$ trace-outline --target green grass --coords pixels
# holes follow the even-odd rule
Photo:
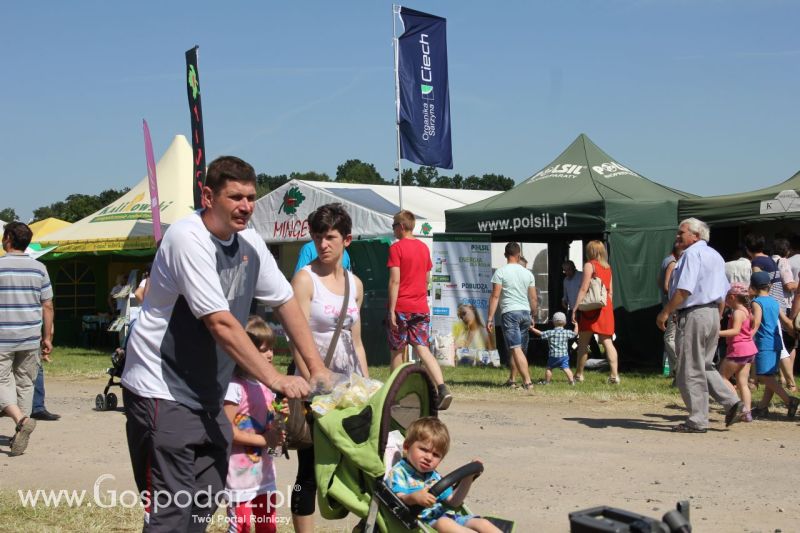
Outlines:
[[[100,351],[92,349],[73,347],[55,347],[51,355],[51,363],[45,363],[45,369],[47,377],[64,377],[91,378],[107,376],[106,371],[111,365],[110,355],[111,351]]]
[[[569,387],[562,371],[556,371],[551,386],[535,386],[530,394],[554,399],[560,397],[572,399],[578,396],[593,400],[606,401],[637,399],[641,401],[674,400],[679,397],[677,389],[669,387],[670,380],[654,373],[625,373],[621,374],[622,382],[618,387],[606,384],[607,372],[586,372],[584,382],[574,387]],[[443,368],[445,379],[455,394],[474,399],[494,399],[513,398],[511,391],[502,386],[508,378],[508,369],[502,368],[457,366]],[[90,378],[105,377],[107,368],[111,366],[110,352],[82,348],[58,347],[53,350],[52,361],[46,368],[48,377],[69,377]],[[370,367],[370,376],[384,382],[390,374],[390,368],[386,366]],[[531,379],[535,382],[544,377],[544,366],[530,366]],[[285,372],[290,360],[288,356],[276,356],[274,363],[279,370]]]

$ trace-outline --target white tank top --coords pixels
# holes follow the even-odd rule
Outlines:
[[[341,310],[344,296],[335,294],[328,289],[317,275],[311,269],[311,265],[303,268],[309,275],[312,281],[314,289],[310,307],[309,324],[313,337],[321,356],[324,360],[338,321],[339,314]],[[352,373],[362,374],[353,343],[351,329],[353,325],[360,317],[358,305],[356,301],[356,292],[355,276],[348,271],[347,277],[350,288],[349,303],[341,332],[329,369],[349,376]]]

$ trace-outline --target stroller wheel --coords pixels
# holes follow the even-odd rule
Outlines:
[[[113,410],[117,408],[118,400],[116,394],[112,393],[108,393],[105,397],[106,410]]]
[[[106,409],[106,402],[105,398],[103,394],[98,394],[95,399],[95,404],[96,410],[101,411],[105,411]]]

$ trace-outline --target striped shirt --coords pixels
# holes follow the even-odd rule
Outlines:
[[[0,258],[0,350],[5,351],[25,350],[38,348],[41,340],[42,320],[42,302],[53,299],[52,286],[45,266],[40,262],[31,258],[26,254],[10,253]]]
[[[567,330],[562,327],[555,327],[554,329],[545,331],[542,332],[541,337],[548,340],[549,346],[549,357],[553,357],[557,358],[567,356],[569,355],[569,341],[576,337],[575,333],[571,330]]]
[[[386,482],[392,492],[396,494],[410,494],[426,488],[430,488],[434,485],[441,479],[441,475],[435,471],[423,474],[416,471],[405,459],[401,459],[391,470],[389,474],[389,478]],[[423,509],[420,513],[419,518],[427,523],[436,520],[445,514],[446,510],[442,502],[446,501],[453,493],[452,487],[449,487],[437,497],[437,503],[430,507]]]

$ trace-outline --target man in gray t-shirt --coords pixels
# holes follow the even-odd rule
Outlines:
[[[535,282],[532,272],[520,265],[520,247],[518,243],[512,242],[506,245],[505,252],[507,264],[496,271],[492,278],[493,289],[490,297],[487,328],[490,332],[494,329],[494,315],[499,302],[503,327],[503,335],[510,354],[510,373],[508,385],[514,386],[516,370],[523,375],[523,388],[528,389],[532,387],[526,356],[529,329],[532,324],[531,317],[536,315],[537,301]]]

